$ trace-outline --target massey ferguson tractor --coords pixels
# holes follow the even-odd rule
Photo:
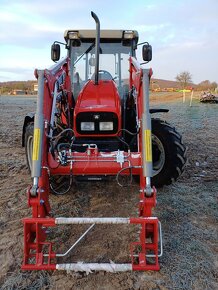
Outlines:
[[[151,118],[151,114],[169,111],[164,109],[149,109],[149,84],[152,74],[152,70],[143,68],[136,58],[136,49],[141,45],[144,64],[152,60],[152,47],[146,42],[138,44],[138,32],[133,30],[100,30],[100,23],[96,13],[90,12],[96,23],[96,30],[66,30],[64,36],[67,56],[60,60],[60,42],[54,42],[51,49],[51,58],[56,64],[49,69],[41,70],[35,70],[35,75],[38,80],[38,92],[36,113],[30,113],[26,116],[24,121],[22,142],[25,147],[28,166],[31,172],[32,184],[28,189],[28,204],[32,209],[32,217],[23,219],[24,229],[24,257],[22,269],[27,270],[66,270],[90,272],[103,270],[112,272],[136,270],[159,270],[159,258],[162,254],[162,242],[161,225],[157,217],[152,217],[152,209],[156,204],[156,187],[170,184],[178,178],[184,169],[186,158],[186,149],[182,142],[181,136],[171,125],[164,121],[156,118]],[[49,201],[50,192],[60,196],[69,191],[75,182],[99,180],[104,180],[109,177],[115,177],[119,185],[129,185],[134,177],[139,186],[139,215],[134,217],[51,217],[51,209]],[[81,263],[76,261],[63,264],[61,258],[69,253],[74,247],[97,224],[137,224],[140,228],[139,239],[130,245],[131,260],[126,264],[112,263]],[[51,241],[48,232],[50,227],[56,227],[65,224],[86,224],[90,226],[77,242],[64,254],[57,253],[58,247]]]

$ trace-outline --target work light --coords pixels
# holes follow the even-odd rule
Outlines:
[[[81,131],[94,131],[95,130],[95,126],[94,122],[81,122]]]
[[[134,35],[134,31],[130,30],[127,30],[123,32],[123,39],[133,39]]]
[[[112,131],[113,129],[113,122],[101,122],[100,121],[99,126],[100,131]]]

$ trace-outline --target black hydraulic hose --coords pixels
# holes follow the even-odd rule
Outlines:
[[[125,132],[132,136],[135,136],[139,134],[139,128],[137,128],[137,132],[133,132],[135,133],[128,131],[130,130],[124,129],[120,129],[117,134],[118,134],[123,131],[124,132]]]
[[[69,184],[67,188],[68,189],[66,189],[62,191],[58,191],[58,189],[63,185],[61,184],[55,188],[54,187],[51,181],[51,179],[49,180],[50,182],[50,188],[55,195],[63,195],[67,193],[71,189],[73,181],[73,178],[72,173],[69,177]]]
[[[65,133],[70,131],[71,132],[74,134],[74,132],[71,128],[67,128],[62,131],[57,135],[53,137],[51,137],[51,140],[55,140],[61,136]]]
[[[116,178],[116,180],[119,186],[123,187],[127,187],[132,184],[132,168],[134,168],[134,166],[131,166],[123,168],[117,173]],[[129,170],[129,182],[128,182],[121,184],[119,180],[119,178],[122,172],[126,170]]]
[[[95,57],[96,61],[95,64],[95,85],[98,85],[98,80],[99,64],[99,59],[100,43],[100,22],[96,14],[92,11],[91,10],[91,15],[94,19],[96,23],[96,32],[95,49]]]
[[[125,145],[128,149],[128,151],[130,151],[130,147],[128,143],[123,140],[123,139],[118,136],[116,136],[117,139]]]

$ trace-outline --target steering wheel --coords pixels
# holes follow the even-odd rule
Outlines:
[[[113,77],[112,76],[108,71],[104,70],[99,70],[99,80],[113,80]],[[95,78],[95,74],[93,74],[91,78],[93,80]]]
[[[111,80],[114,78],[112,76],[108,71],[104,70],[99,70],[99,79],[104,80]]]

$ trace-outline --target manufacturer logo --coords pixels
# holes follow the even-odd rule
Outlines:
[[[99,120],[100,119],[100,115],[97,114],[93,115],[93,116],[95,120]]]

